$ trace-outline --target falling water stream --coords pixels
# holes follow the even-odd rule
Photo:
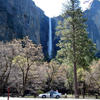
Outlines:
[[[52,57],[52,27],[51,18],[49,18],[49,35],[48,48],[48,53],[50,60]]]

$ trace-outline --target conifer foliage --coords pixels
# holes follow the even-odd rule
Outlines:
[[[77,68],[80,67],[86,68],[86,65],[87,67],[92,60],[93,60],[95,52],[95,46],[92,42],[88,37],[88,33],[86,29],[88,27],[85,25],[86,19],[83,18],[83,14],[80,7],[79,6],[79,0],[70,0],[69,5],[68,4],[66,8],[65,6],[65,10],[63,14],[62,13],[62,18],[63,16],[64,20],[59,22],[57,27],[57,31],[56,33],[59,37],[60,35],[60,40],[58,44],[57,44],[60,48],[60,49],[57,54],[57,59],[61,62],[63,62],[72,66],[73,66],[74,76],[74,82],[75,92],[75,96],[77,99],[78,95],[78,91],[77,74]]]

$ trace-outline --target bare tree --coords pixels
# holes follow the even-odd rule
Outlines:
[[[40,61],[41,62],[42,61],[44,57],[43,56],[41,45],[37,45],[32,43],[32,41],[27,38],[29,37],[25,37],[23,40],[19,41],[19,45],[22,44],[22,46],[20,47],[21,46],[17,46],[21,48],[16,49],[19,50],[18,55],[14,58],[13,63],[16,65],[14,66],[18,66],[20,72],[22,77],[22,85],[21,89],[22,87],[21,91],[21,95],[24,96],[25,95],[25,91],[28,86],[27,87],[28,83],[29,75],[30,69],[31,71],[33,66],[34,68],[34,63]],[[18,87],[18,84],[17,85]]]
[[[0,88],[1,92],[0,93],[3,94],[5,89],[9,87],[8,84],[9,77],[11,72],[11,70],[13,66],[12,62],[14,55],[15,55],[13,46],[9,43],[8,42],[6,43],[1,42],[0,45]]]

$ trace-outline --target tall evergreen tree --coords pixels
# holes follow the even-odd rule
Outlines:
[[[69,6],[68,6],[63,15],[64,20],[59,22],[58,24],[57,31],[57,35],[60,36],[60,40],[58,44],[58,45],[60,48],[60,49],[57,54],[57,57],[59,57],[58,61],[63,61],[63,62],[65,61],[66,63],[71,65],[72,67],[73,65],[74,77],[74,82],[75,94],[75,98],[76,98],[80,97],[78,95],[78,91],[77,74],[77,68],[80,67],[86,68],[86,65],[87,67],[92,60],[93,60],[95,52],[95,46],[92,42],[88,37],[88,33],[86,29],[88,27],[85,25],[86,19],[83,18],[83,14],[80,7],[79,6],[79,0],[70,0]]]

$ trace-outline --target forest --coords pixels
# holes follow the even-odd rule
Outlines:
[[[63,94],[67,93],[68,94],[74,94],[74,87],[73,82],[74,84],[73,75],[73,68],[68,65],[67,65],[64,63],[60,63],[55,59],[53,59],[49,62],[45,61],[44,58],[41,45],[37,45],[32,43],[32,41],[28,39],[28,37],[23,38],[25,39],[20,39],[18,40],[14,39],[13,41],[5,43],[1,42],[0,43],[0,87],[0,95],[4,96],[5,95],[7,94],[7,89],[10,88],[10,95],[13,96],[24,96],[29,94],[31,95],[38,96],[38,94],[49,91],[50,89],[59,90],[59,92],[63,93]],[[78,88],[79,92],[80,95],[84,94],[92,95],[99,94],[100,92],[100,60],[93,60],[93,61],[89,66],[88,68],[83,68],[81,67],[77,69]]]

